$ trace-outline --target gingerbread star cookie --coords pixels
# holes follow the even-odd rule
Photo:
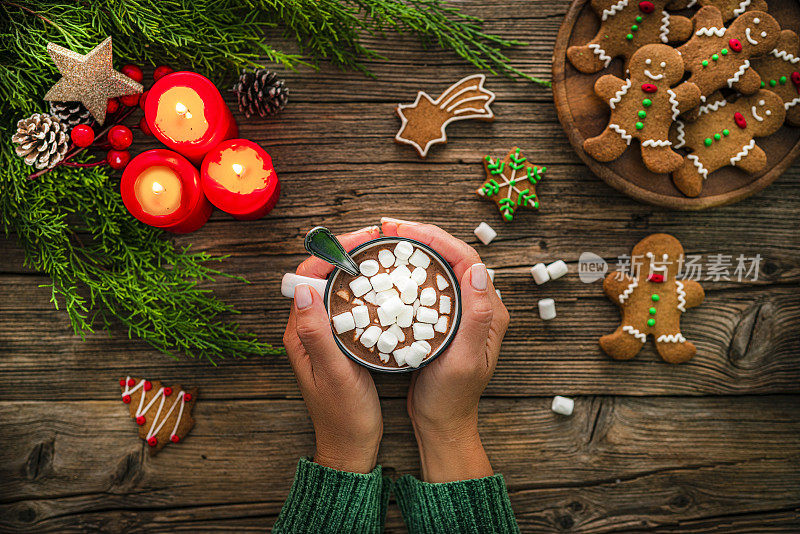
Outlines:
[[[627,65],[631,56],[640,48],[648,44],[678,42],[688,39],[692,30],[691,21],[684,17],[671,15],[665,10],[668,6],[674,9],[680,9],[686,2],[682,0],[593,0],[591,4],[601,19],[600,27],[595,37],[588,44],[568,47],[567,56],[574,67],[583,73],[595,73],[609,66],[613,58],[623,56]]]
[[[684,61],[686,70],[692,74],[687,81],[697,84],[704,100],[716,91],[725,87],[731,88],[745,94],[751,94],[759,90],[761,83],[760,75],[751,67],[751,59],[770,52],[777,42],[780,31],[779,25],[773,17],[762,11],[750,11],[739,16],[726,28],[721,11],[713,6],[701,8],[694,17],[695,32],[692,38],[678,49]]]
[[[120,380],[121,394],[122,401],[129,406],[130,414],[139,426],[139,437],[145,440],[149,446],[150,454],[154,455],[169,443],[177,443],[185,437],[195,424],[191,414],[197,395],[197,388],[185,392],[180,386],[167,387],[158,381],[150,381],[129,376]]]
[[[673,236],[666,234],[653,234],[640,241],[633,249],[631,259],[642,264],[630,275],[617,272],[607,274],[603,285],[606,296],[619,307],[621,314],[621,323],[614,333],[601,337],[599,341],[602,350],[614,359],[625,360],[635,357],[647,341],[649,335],[654,339],[657,352],[668,363],[681,363],[690,360],[696,353],[696,347],[681,334],[680,317],[689,308],[700,305],[704,298],[704,292],[700,284],[692,280],[678,280],[677,276],[684,251],[680,242]]]
[[[452,122],[469,119],[478,119],[491,122],[495,116],[489,106],[495,100],[495,94],[484,88],[485,77],[482,73],[466,77],[452,85],[435,100],[425,92],[419,91],[413,104],[399,104],[395,110],[402,122],[401,126],[395,137],[395,141],[402,144],[409,144],[416,149],[420,157],[425,157],[433,144],[446,143],[447,139],[445,131],[446,126]]]
[[[518,147],[514,147],[502,160],[486,156],[484,162],[487,178],[486,182],[475,192],[480,196],[494,200],[505,221],[511,222],[518,208],[523,207],[539,209],[539,201],[534,187],[542,178],[547,168],[531,164]]]
[[[800,40],[795,32],[788,30],[783,30],[780,35],[776,46],[770,53],[752,62],[753,68],[760,74],[762,87],[777,93],[783,99],[786,112],[786,123],[795,126],[800,126]]]
[[[631,78],[624,80],[608,74],[597,80],[594,91],[611,107],[610,122],[602,134],[584,141],[584,150],[597,161],[608,162],[617,159],[625,152],[635,138],[641,141],[642,158],[647,168],[656,173],[667,173],[676,170],[683,162],[682,156],[672,150],[668,136],[670,124],[683,112],[696,106],[700,101],[700,91],[693,83],[682,83],[673,89],[672,86],[680,81],[683,75],[683,61],[677,51],[668,45],[652,44],[643,47],[632,56],[629,69]]]
[[[722,98],[720,93],[715,94],[716,99],[700,107],[698,120],[687,123],[677,120],[673,134],[676,148],[686,147],[693,152],[686,157],[682,167],[673,173],[673,182],[686,196],[695,197],[701,193],[704,180],[713,172],[725,166],[735,166],[750,174],[761,172],[767,165],[767,155],[756,143],[755,138],[768,136],[776,132],[785,121],[785,108],[781,97],[769,90],[759,90],[756,94],[742,97],[732,103]]]

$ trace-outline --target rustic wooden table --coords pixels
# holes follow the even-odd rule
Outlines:
[[[272,155],[283,184],[282,200],[269,218],[242,224],[217,211],[205,229],[177,240],[216,254],[230,254],[226,269],[249,278],[251,285],[221,280],[214,289],[242,310],[241,325],[278,345],[290,304],[279,295],[280,277],[303,260],[302,235],[317,223],[341,232],[375,224],[382,215],[430,221],[475,245],[489,266],[497,270],[496,283],[513,318],[498,367],[481,404],[481,431],[494,468],[505,476],[522,531],[796,531],[800,526],[800,168],[796,165],[763,193],[727,208],[684,214],[641,204],[617,193],[591,174],[573,153],[558,122],[549,90],[496,77],[486,83],[497,94],[495,123],[462,122],[449,127],[450,144],[436,147],[426,161],[391,141],[399,122],[393,111],[397,102],[412,102],[418,88],[435,93],[474,70],[449,53],[423,49],[410,39],[391,35],[371,43],[391,59],[369,63],[374,79],[329,68],[285,75],[292,94],[290,106],[274,120],[240,120],[242,135],[263,144]],[[118,332],[76,339],[64,315],[50,305],[45,276],[22,268],[23,254],[11,238],[0,241],[0,529],[4,531],[262,531],[273,523],[289,489],[298,457],[313,452],[313,433],[288,363],[282,356],[227,362],[216,368],[197,361],[171,360]],[[696,358],[682,366],[664,364],[649,344],[634,361],[616,363],[600,353],[596,339],[617,327],[618,315],[597,284],[583,284],[574,273],[580,252],[590,250],[609,260],[628,253],[639,239],[658,230],[677,235],[689,253],[763,255],[762,274],[757,282],[705,282],[707,302],[685,315],[683,331],[699,347]],[[126,373],[200,388],[195,427],[185,442],[150,458],[119,396],[117,380]],[[554,40],[568,1],[469,0],[465,9],[487,19],[489,30],[530,41],[530,46],[509,52],[524,71],[548,78]],[[539,188],[543,209],[502,224],[494,206],[471,193],[483,179],[482,155],[501,154],[516,144],[550,170]],[[390,475],[418,472],[417,452],[404,404],[409,376],[377,376],[386,430],[379,459]],[[542,287],[533,285],[529,265],[564,258],[573,274]],[[556,416],[548,407],[555,393],[577,398],[572,417]],[[546,296],[555,298],[559,316],[546,324],[538,318],[535,301]],[[500,231],[489,247],[478,244],[471,231],[483,219]],[[389,506],[388,532],[404,531],[396,505]]]

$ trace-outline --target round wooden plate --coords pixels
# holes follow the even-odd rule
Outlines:
[[[737,202],[765,188],[785,172],[800,153],[800,128],[784,126],[770,137],[756,139],[768,156],[767,170],[757,175],[749,175],[734,167],[727,167],[710,174],[699,197],[687,198],[674,186],[670,175],[652,173],[643,164],[639,147],[633,145],[615,162],[601,163],[588,156],[583,149],[584,140],[600,134],[607,126],[610,114],[608,106],[593,93],[594,82],[604,74],[613,74],[624,78],[622,60],[616,58],[608,68],[596,74],[584,74],[576,70],[565,57],[568,46],[583,44],[591,40],[598,30],[600,19],[591,8],[589,0],[574,0],[559,30],[553,57],[553,92],[559,119],[574,149],[591,170],[612,187],[640,201],[679,210],[699,210]],[[796,0],[768,0],[769,12],[781,22],[782,27],[797,31],[800,26],[800,3]],[[691,17],[693,10],[681,14]]]

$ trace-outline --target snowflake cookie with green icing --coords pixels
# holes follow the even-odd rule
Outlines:
[[[494,200],[505,221],[512,222],[518,208],[523,207],[539,209],[539,201],[534,187],[542,178],[547,168],[531,164],[518,147],[514,147],[503,159],[499,159],[486,156],[484,162],[487,178],[483,185],[475,191],[480,196]]]

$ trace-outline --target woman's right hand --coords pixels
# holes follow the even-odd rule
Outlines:
[[[392,219],[382,218],[383,235],[407,237],[425,243],[441,254],[452,267],[461,284],[462,316],[460,326],[450,346],[433,362],[414,374],[408,394],[407,406],[420,450],[423,479],[428,482],[444,482],[491,476],[493,472],[480,440],[477,425],[479,399],[494,371],[499,355],[501,343],[509,323],[509,314],[497,295],[485,267],[476,251],[470,246],[436,226]]]

